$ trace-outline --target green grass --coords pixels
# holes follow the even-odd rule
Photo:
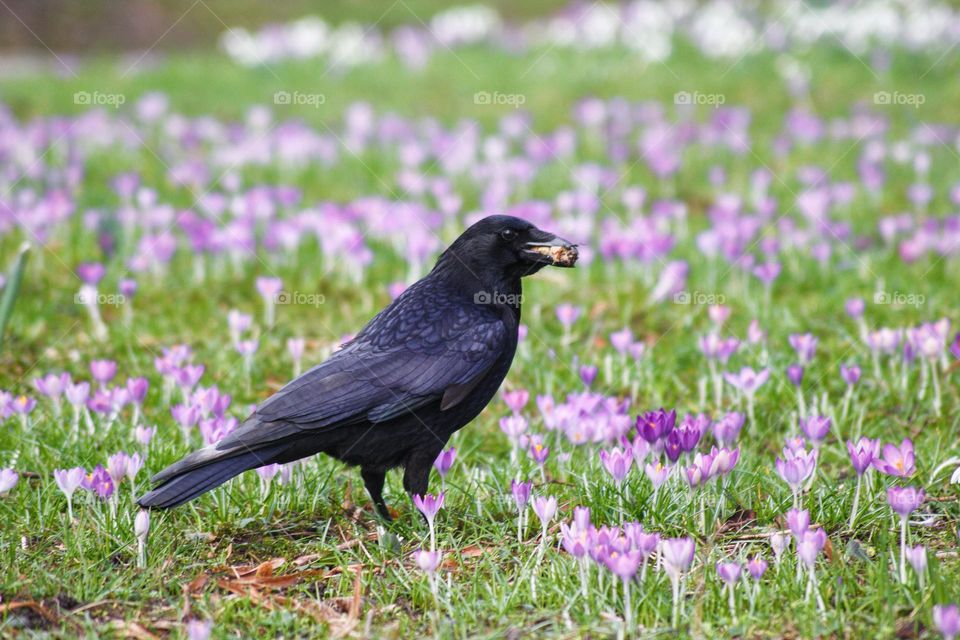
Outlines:
[[[216,637],[321,636],[353,624],[355,634],[382,637],[610,636],[619,628],[620,592],[607,573],[594,571],[589,599],[580,598],[576,562],[553,547],[540,557],[535,523],[518,543],[509,480],[531,476],[537,493],[556,495],[562,505],[550,541],[576,505],[588,505],[597,524],[636,519],[668,536],[698,530],[698,515],[685,489],[651,502],[649,482],[634,472],[621,515],[618,494],[602,470],[593,447],[574,448],[552,436],[545,484],[527,459],[511,467],[508,444],[496,422],[507,410],[498,400],[452,440],[459,452],[437,528],[447,563],[440,573],[440,613],[436,620],[429,585],[409,556],[425,537],[427,529],[405,496],[396,472],[388,478],[388,501],[401,512],[389,530],[378,527],[357,472],[323,457],[305,462],[296,488],[274,485],[262,500],[257,476],[249,474],[175,512],[154,513],[146,569],[137,569],[130,486],[121,484],[119,513],[77,493],[73,523],[50,473],[56,468],[105,463],[109,453],[136,449],[126,419],[75,439],[42,400],[26,429],[13,418],[0,429],[0,464],[21,470],[21,483],[0,502],[0,589],[3,603],[36,600],[50,617],[19,608],[0,617],[0,634],[66,637],[102,634],[106,624],[136,624],[161,635],[181,635],[184,618],[214,619]],[[721,293],[734,311],[728,333],[743,336],[753,316],[769,331],[770,381],[757,398],[757,434],[744,435],[742,459],[726,490],[724,520],[740,514],[717,534],[700,535],[680,634],[695,637],[887,637],[928,633],[931,605],[957,599],[957,493],[942,476],[931,481],[931,470],[956,451],[959,400],[955,378],[944,380],[944,413],[939,419],[911,392],[877,386],[870,373],[869,356],[842,309],[845,299],[884,287],[924,295],[922,308],[869,307],[870,326],[904,326],[949,315],[956,324],[957,261],[925,259],[908,267],[884,249],[846,255],[825,270],[806,257],[788,258],[768,306],[758,284],[717,265],[715,272],[687,236],[675,254],[691,262],[691,290]],[[514,57],[479,48],[439,55],[419,74],[389,61],[343,74],[322,74],[315,62],[244,70],[215,55],[176,55],[124,77],[125,66],[107,57],[83,66],[76,77],[35,77],[0,80],[0,96],[20,118],[78,113],[74,91],[123,93],[129,104],[148,91],[163,90],[179,112],[239,120],[252,104],[271,104],[275,90],[324,93],[321,109],[273,107],[275,114],[337,129],[345,106],[366,99],[380,112],[433,116],[445,123],[473,117],[489,130],[509,109],[474,105],[475,91],[523,93],[538,132],[568,122],[574,102],[586,95],[660,101],[670,109],[676,91],[716,92],[752,110],[755,154],[690,157],[672,184],[658,182],[641,166],[632,167],[623,181],[688,202],[692,230],[701,230],[713,192],[706,179],[708,167],[721,162],[739,186],[763,163],[785,178],[771,190],[787,204],[800,187],[790,178],[802,164],[822,164],[839,180],[856,180],[856,155],[843,143],[830,143],[777,160],[768,150],[791,102],[775,77],[773,56],[750,57],[731,69],[683,47],[667,65],[643,65],[619,52],[536,51]],[[91,358],[113,358],[121,363],[120,377],[145,374],[152,382],[145,420],[160,427],[137,485],[188,450],[163,400],[153,361],[163,346],[188,343],[207,367],[203,382],[233,394],[236,412],[278,388],[292,373],[283,347],[288,336],[305,335],[310,341],[305,362],[317,362],[342,335],[356,330],[389,300],[385,287],[406,274],[405,263],[381,243],[360,287],[326,272],[317,246],[306,246],[285,263],[266,253],[260,256],[291,290],[323,293],[325,305],[280,307],[277,327],[264,332],[249,385],[227,335],[225,313],[233,307],[261,315],[252,279],[264,271],[259,260],[195,283],[189,257],[177,255],[166,278],[141,278],[132,326],[123,325],[120,309],[105,309],[111,338],[97,345],[82,307],[74,304],[76,263],[97,258],[96,237],[76,220],[31,259],[0,361],[0,388],[33,394],[31,380],[45,372],[63,370],[85,379]],[[526,284],[524,320],[531,330],[506,384],[560,397],[582,388],[573,361],[602,362],[608,333],[627,324],[652,347],[648,358],[628,375],[639,387],[632,411],[674,405],[682,413],[699,410],[697,383],[706,368],[695,339],[709,327],[704,308],[646,303],[649,284],[637,269],[598,262],[575,271],[543,273]],[[731,619],[712,564],[729,555],[770,554],[762,535],[780,527],[791,496],[772,468],[796,405],[782,372],[794,359],[786,336],[808,330],[821,337],[817,359],[807,371],[807,397],[827,393],[836,404],[844,393],[836,365],[855,358],[866,372],[853,409],[863,419],[836,424],[805,506],[830,535],[833,555],[818,568],[827,614],[820,616],[794,578],[793,556],[767,573],[752,613],[741,584],[738,619]],[[933,526],[912,528],[913,536],[930,547],[932,571],[925,589],[899,584],[889,568],[899,540],[879,477],[864,499],[856,531],[847,530],[853,478],[842,441],[860,432],[892,442],[909,436],[917,441],[919,482],[932,497]],[[896,131],[905,132],[918,121],[956,123],[957,60],[943,61],[921,80],[933,59],[896,54],[890,73],[878,80],[850,55],[821,47],[802,56],[815,72],[811,103],[824,116],[839,116],[880,89],[926,94],[921,110],[889,110]],[[249,172],[249,181],[295,183],[307,200],[346,201],[366,194],[397,195],[392,160],[370,152],[327,171],[314,167],[286,176]],[[88,163],[79,209],[116,206],[107,181],[119,171],[137,169],[175,207],[191,206],[191,194],[164,185],[164,168],[151,153],[108,151]],[[646,635],[670,637],[670,585],[662,573],[654,572],[634,591],[637,621]],[[236,566],[255,564],[284,557],[279,575],[304,574],[299,583],[240,596],[217,584]],[[913,180],[906,170],[891,175],[882,202],[856,201],[849,215],[857,233],[873,234],[877,217],[907,208],[904,190]],[[935,210],[946,210],[948,188],[957,181],[954,154],[944,146],[933,148]],[[558,165],[538,175],[530,197],[548,199],[569,186],[569,168]],[[564,301],[586,308],[567,344],[552,311]],[[596,385],[610,394],[627,395],[616,361]],[[4,264],[22,239],[0,236]],[[731,365],[757,364],[760,352],[746,349]],[[477,194],[465,187],[465,210],[477,207]],[[358,618],[348,616],[355,592],[362,596]],[[115,264],[106,284],[112,286],[123,265]],[[201,575],[212,576],[201,587],[186,588]],[[530,598],[534,574],[539,597]]]

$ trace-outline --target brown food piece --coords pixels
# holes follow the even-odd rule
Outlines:
[[[558,246],[540,246],[534,247],[534,250],[542,255],[549,256],[554,264],[560,266],[573,266],[578,258],[578,250],[574,247],[565,247],[557,245]]]
[[[576,247],[553,246],[555,247],[550,247],[552,261],[553,259],[554,264],[561,266],[573,266],[578,258],[578,252]]]

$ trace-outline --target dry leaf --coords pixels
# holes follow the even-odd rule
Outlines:
[[[135,638],[139,640],[159,640],[159,636],[150,632],[140,624],[136,622],[119,620],[112,620],[107,626],[110,630],[120,636],[127,638]]]
[[[195,594],[193,593],[198,593],[205,587],[209,580],[210,576],[206,573],[200,573],[193,580],[189,582],[186,588],[188,593]]]
[[[321,557],[319,553],[314,553],[301,556],[292,561],[293,564],[297,566],[302,566],[306,564],[309,564],[317,560]]]
[[[355,574],[353,600],[350,607],[349,614],[350,618],[355,620],[359,618],[362,595],[361,571],[357,571]]]

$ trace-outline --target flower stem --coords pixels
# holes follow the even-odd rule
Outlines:
[[[901,532],[900,555],[899,573],[901,583],[906,583],[907,579],[906,570],[906,542],[908,529],[907,518],[905,517],[901,517]]]
[[[633,628],[632,611],[630,585],[630,581],[627,577],[623,579],[624,601],[624,616],[625,620],[626,634],[628,637],[631,635]]]
[[[680,610],[680,578],[679,574],[671,575],[673,598],[672,621],[672,627],[676,628],[679,624]]]
[[[860,499],[863,479],[862,475],[858,475],[854,498],[850,516],[849,527],[852,531],[858,512],[858,508]]]

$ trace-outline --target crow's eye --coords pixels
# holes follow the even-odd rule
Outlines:
[[[512,241],[517,237],[517,233],[514,230],[508,229],[501,231],[500,235],[504,240],[508,241]]]

